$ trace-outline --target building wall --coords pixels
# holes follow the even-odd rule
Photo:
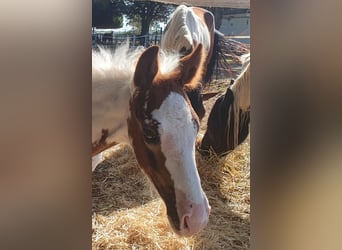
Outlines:
[[[236,14],[232,15],[224,15],[223,17],[221,26],[219,30],[221,32],[225,35],[230,36],[250,36],[250,14]],[[236,40],[249,43],[251,39],[236,39]]]

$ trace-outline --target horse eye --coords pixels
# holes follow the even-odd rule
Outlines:
[[[180,50],[181,55],[182,54],[185,54],[186,52],[186,47],[182,47]]]
[[[192,52],[192,48],[186,49],[187,48],[183,46],[180,50],[180,55],[181,53],[184,57],[185,56],[191,53]]]
[[[159,140],[159,135],[157,131],[153,129],[148,127],[144,127],[143,130],[143,134],[145,142],[149,144],[155,144],[159,143],[160,139]]]

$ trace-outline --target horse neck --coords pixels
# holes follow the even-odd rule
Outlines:
[[[108,135],[107,142],[128,142],[127,127],[126,121],[128,117],[129,109],[129,101],[131,94],[131,89],[130,84],[124,81],[120,81],[120,84],[115,84],[109,79],[104,80],[97,86],[93,86],[93,90],[92,97],[93,100],[92,105],[92,110],[93,140],[100,138],[99,133],[104,129],[108,129]]]

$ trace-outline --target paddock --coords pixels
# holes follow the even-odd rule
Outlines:
[[[165,205],[153,187],[138,166],[133,153],[129,146],[120,144],[104,153],[106,159],[93,173],[92,195],[93,199],[92,216],[92,249],[248,249],[250,245],[250,158],[249,136],[246,141],[225,157],[219,158],[213,154],[206,158],[196,152],[196,159],[203,189],[207,196],[212,209],[207,226],[199,233],[191,237],[180,237],[175,234],[170,227],[167,219]],[[222,85],[230,81],[225,81],[210,85],[213,90],[225,91]],[[199,137],[205,133],[207,113],[202,122]],[[209,110],[217,98],[213,98],[205,102],[206,109]]]

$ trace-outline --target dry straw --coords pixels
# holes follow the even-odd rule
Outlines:
[[[203,158],[200,154],[196,155],[203,188],[208,198],[212,208],[209,224],[201,233],[189,238],[182,238],[173,233],[168,223],[165,206],[137,165],[132,152],[128,146],[118,145],[116,149],[111,152],[107,152],[108,159],[96,169],[93,175],[93,213],[92,220],[93,232],[92,239],[93,249],[245,249],[249,248],[250,223],[249,219],[250,205],[250,188],[249,139],[230,154],[222,158],[212,155],[208,158]]]

